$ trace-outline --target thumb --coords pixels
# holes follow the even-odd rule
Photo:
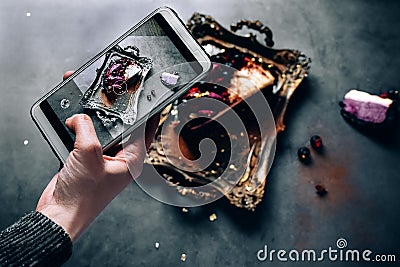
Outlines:
[[[95,151],[98,154],[102,155],[102,148],[95,131],[93,123],[91,119],[88,115],[84,114],[76,114],[66,120],[66,125],[69,129],[75,133],[76,137],[74,148],[75,149],[91,152]]]

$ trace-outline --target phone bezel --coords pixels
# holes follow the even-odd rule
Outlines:
[[[192,81],[193,83],[199,80],[212,66],[209,57],[201,46],[190,33],[187,29],[184,23],[180,20],[175,11],[168,7],[162,7],[155,10],[126,32],[102,51],[78,69],[72,75],[62,82],[41,98],[32,106],[31,111],[32,118],[53,151],[64,164],[70,152],[55,129],[54,129],[46,115],[43,111],[40,105],[44,101],[52,94],[74,78],[85,69],[92,64],[107,52],[107,51],[120,42],[148,20],[157,14],[161,15],[179,37],[193,57],[199,64],[202,68],[202,72]],[[189,86],[189,84],[171,96],[161,105],[154,109],[122,134],[116,138],[103,149],[106,151],[118,143],[120,143],[123,135],[128,135],[144,122],[146,118],[148,118],[161,111],[166,105],[179,97]]]

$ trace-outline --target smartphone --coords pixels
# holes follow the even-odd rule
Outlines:
[[[72,115],[79,113],[85,113],[91,117],[98,137],[105,153],[150,117],[160,111],[188,90],[190,86],[204,76],[211,67],[210,59],[173,10],[167,7],[163,7],[154,11],[79,69],[67,79],[58,85],[34,104],[31,110],[31,116],[45,138],[59,159],[64,163],[73,147],[75,135],[65,126],[65,120]]]

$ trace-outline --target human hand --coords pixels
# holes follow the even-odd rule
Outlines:
[[[98,139],[92,122],[89,116],[82,114],[77,114],[66,120],[66,126],[75,133],[76,137],[73,150],[69,155],[63,168],[52,179],[42,194],[36,209],[64,228],[74,242],[104,208],[135,178],[139,176],[141,172],[146,152],[146,144],[149,145],[158,123],[157,119],[150,120],[146,127],[146,141],[144,137],[144,128],[138,128],[131,136],[124,148],[117,151],[114,156],[103,155],[102,147]],[[68,77],[72,72],[64,74],[64,78]]]

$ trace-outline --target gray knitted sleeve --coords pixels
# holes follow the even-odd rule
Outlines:
[[[68,260],[72,253],[72,243],[70,237],[61,227],[39,212],[31,212],[23,217],[11,226],[0,233],[0,266],[60,266]]]

